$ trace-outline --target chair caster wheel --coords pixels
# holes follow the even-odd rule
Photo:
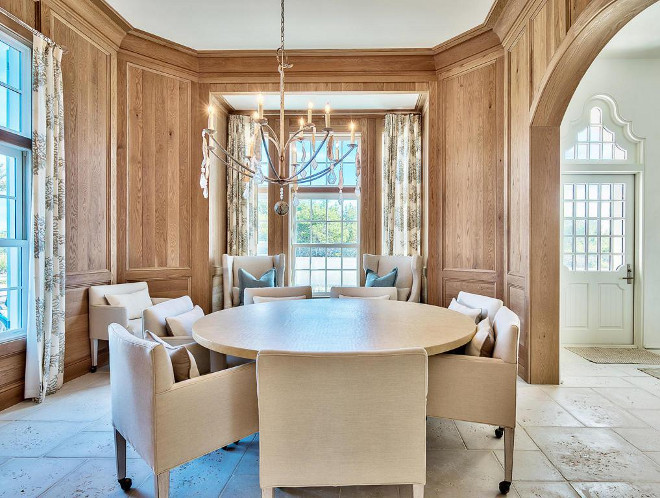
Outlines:
[[[227,449],[228,451],[229,447],[228,445],[224,446],[221,448],[226,451]]]
[[[504,432],[503,428],[499,427],[495,429],[495,437],[499,439],[503,437]]]
[[[511,482],[507,481],[503,481],[499,483],[499,489],[502,494],[508,494],[509,490],[510,490]]]
[[[131,488],[132,484],[132,480],[129,478],[121,478],[123,479],[118,479],[118,481],[122,490],[127,491]]]
[[[236,441],[235,440],[234,444],[237,445],[239,444],[240,440]]]
[[[92,373],[95,373],[97,370],[97,366],[93,366],[90,368],[90,372]]]

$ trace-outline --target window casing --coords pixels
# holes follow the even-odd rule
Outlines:
[[[29,259],[28,237],[29,233],[28,221],[30,194],[30,178],[28,164],[30,151],[27,149],[31,135],[31,49],[0,29],[0,131],[0,214],[0,341],[10,340],[25,333],[27,319]],[[15,147],[15,143],[25,144],[26,149]]]
[[[357,286],[359,282],[360,210],[359,198],[355,193],[356,177],[355,153],[351,153],[343,163],[344,190],[341,195],[337,187],[339,171],[335,171],[335,183],[328,176],[315,180],[311,185],[303,184],[299,185],[297,195],[299,203],[290,209],[290,237],[291,285],[311,285],[313,294],[317,296],[328,296],[332,286]],[[305,157],[311,157],[311,140],[307,136],[298,146],[298,158],[302,157],[302,148],[306,149]],[[341,155],[348,149],[349,136],[335,135],[334,142],[339,145]],[[329,163],[324,149],[318,154],[316,172],[326,168]]]

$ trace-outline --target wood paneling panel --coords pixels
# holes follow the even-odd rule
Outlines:
[[[0,6],[26,23],[35,28],[35,0],[0,0]]]
[[[459,292],[464,291],[477,294],[494,297],[497,297],[496,286],[494,282],[488,282],[476,280],[472,280],[469,276],[465,279],[444,278],[444,296],[442,306],[448,307],[452,299],[458,296]]]
[[[532,38],[531,43],[532,67],[532,86],[535,92],[539,89],[544,74],[550,60],[566,35],[567,27],[567,11],[566,0],[547,0],[531,19],[531,34]]]
[[[524,288],[509,283],[508,288],[506,301],[509,308],[518,315],[521,321],[521,327],[519,343],[519,376],[524,379],[529,379],[529,336],[526,317],[526,297]]]
[[[149,268],[190,268],[191,185],[190,162],[190,128],[191,82],[133,65],[129,63],[126,72],[126,83],[128,156],[126,181],[128,185],[127,206],[127,241],[128,269]]]
[[[524,30],[509,50],[509,72],[508,76],[509,86],[509,147],[508,186],[507,190],[508,206],[507,228],[508,240],[507,271],[517,275],[527,275],[526,267],[528,252],[529,204],[528,196],[529,180],[528,164],[529,144],[529,105],[530,83],[528,32]]]
[[[497,183],[501,178],[501,137],[497,136],[502,127],[497,122],[503,118],[498,112],[501,105],[501,98],[497,91],[498,59],[461,74],[443,80],[444,130],[443,145],[444,163],[444,225],[443,252],[444,268],[497,270],[497,229],[502,220],[498,208],[498,197],[502,187]]]
[[[50,17],[51,21],[51,34],[57,42],[67,47],[68,51],[62,61],[65,108],[65,135],[67,170],[66,180],[67,196],[66,224],[67,272],[71,274],[85,274],[98,271],[111,271],[111,205],[112,139],[111,135],[112,95],[112,59],[110,51],[89,38],[53,12]]]

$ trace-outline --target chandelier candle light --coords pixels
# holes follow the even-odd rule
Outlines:
[[[215,157],[228,167],[241,174],[245,183],[244,197],[248,196],[249,190],[266,181],[280,186],[280,199],[273,208],[277,214],[283,216],[289,212],[289,205],[284,200],[284,186],[291,186],[294,207],[298,205],[298,185],[308,183],[327,176],[327,183],[333,185],[337,182],[341,203],[343,187],[343,162],[354,150],[358,149],[355,139],[356,128],[354,123],[350,122],[350,142],[346,151],[342,154],[340,145],[334,143],[334,132],[331,126],[331,109],[328,102],[324,107],[324,127],[321,131],[321,139],[317,147],[317,128],[313,121],[313,103],[309,103],[307,111],[307,120],[301,117],[299,123],[299,129],[285,141],[285,93],[284,88],[285,70],[292,67],[287,58],[284,46],[284,0],[281,0],[281,43],[277,51],[278,70],[280,77],[279,93],[280,98],[279,121],[280,125],[279,138],[264,116],[264,97],[260,94],[257,99],[257,111],[253,114],[254,132],[249,142],[245,161],[241,161],[229,154],[216,138],[216,130],[206,128],[202,132],[203,161],[201,167],[200,184],[204,197],[208,199],[208,185],[211,156]],[[304,140],[305,134],[311,138],[311,153],[309,159],[304,147],[299,158],[297,144]],[[256,145],[260,142],[267,161],[269,169],[268,175],[263,173]],[[329,166],[319,171],[316,158],[325,146]],[[357,180],[355,191],[356,195],[360,196],[360,154],[357,150],[355,160]],[[274,162],[269,152],[269,142],[273,145],[278,154]]]

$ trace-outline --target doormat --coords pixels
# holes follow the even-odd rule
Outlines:
[[[639,364],[660,365],[660,355],[651,352],[643,349],[635,348],[619,348],[597,347],[567,347],[568,350],[575,353],[591,362],[601,364]]]
[[[660,379],[660,368],[640,368],[638,369],[648,375],[652,376],[658,379]]]

